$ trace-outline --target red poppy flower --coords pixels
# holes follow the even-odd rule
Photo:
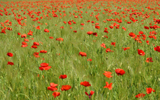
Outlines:
[[[106,51],[106,53],[111,52],[112,52],[114,51],[109,48],[107,48]]]
[[[33,45],[30,47],[36,49],[38,47],[35,45]]]
[[[114,45],[114,48],[116,46],[116,44],[115,46],[116,42],[112,42],[111,45]]]
[[[59,27],[62,29],[65,27],[63,26]]]
[[[112,90],[112,83],[108,84],[110,83],[106,82],[106,86],[103,87],[105,88],[109,88],[107,89]]]
[[[87,61],[92,61],[92,59],[87,59]]]
[[[22,42],[22,45],[27,45],[27,43],[26,42]]]
[[[63,38],[56,38],[57,41],[63,41]]]
[[[111,75],[112,73],[108,71],[103,71],[106,72],[102,74],[108,78],[111,78],[112,76]]]
[[[139,35],[140,33],[141,35],[144,34],[143,31],[139,31]]]
[[[11,66],[15,64],[12,62],[8,62],[7,66],[8,65],[12,65]]]
[[[136,36],[132,31],[130,34],[129,32],[129,36],[133,38],[137,37]]]
[[[77,30],[72,31],[75,33],[77,33]]]
[[[17,34],[20,35],[22,34],[18,32]]]
[[[150,57],[146,59],[146,61],[147,63],[152,62],[153,62],[152,57]]]
[[[152,35],[156,35],[158,33],[156,31],[152,31],[148,34]]]
[[[149,29],[149,27],[148,26],[144,26],[145,29]]]
[[[92,31],[88,31],[87,34],[90,35],[94,33]]]
[[[34,38],[30,38],[30,40],[34,40]]]
[[[67,75],[61,75],[60,74],[59,79],[63,79],[67,78]]]
[[[108,36],[106,35],[102,36],[105,38],[108,38]]]
[[[39,43],[38,42],[34,42],[33,45],[39,46]]]
[[[145,40],[147,36],[146,35],[142,35],[143,38],[141,39]]]
[[[88,87],[92,85],[88,82],[86,81],[82,82],[79,84],[84,86],[87,87]]]
[[[44,70],[48,70],[52,67],[47,65],[50,65],[47,63],[41,63],[40,66],[42,66],[38,68],[43,71]]]
[[[153,38],[153,36],[151,35],[149,35],[149,38]]]
[[[45,67],[49,65],[48,63],[41,63],[40,65],[41,67]]]
[[[51,66],[48,66],[44,67],[39,67],[40,70],[48,70],[52,67]]]
[[[40,26],[37,26],[36,29],[40,30]]]
[[[94,32],[93,35],[97,37],[98,36],[96,32]]]
[[[13,54],[9,52],[6,54],[10,57],[13,57]]]
[[[115,27],[112,26],[108,26],[112,29]]]
[[[142,50],[138,49],[138,54],[142,56],[146,55],[144,54],[146,53]]]
[[[106,48],[105,43],[103,43],[102,42],[101,47]]]
[[[90,100],[91,98],[91,97],[94,93],[94,91],[90,91],[90,93],[89,95],[86,91],[85,93],[89,98]]]
[[[8,27],[7,29],[10,31],[12,31],[12,28]]]
[[[73,21],[73,24],[75,24],[77,23]]]
[[[34,52],[34,54],[33,54],[36,58],[40,57],[39,54],[39,52]]]
[[[52,94],[54,97],[55,98],[60,95],[60,92],[53,92],[53,94]]]
[[[53,17],[58,17],[58,15],[57,14],[53,14]]]
[[[81,57],[85,56],[86,58],[87,54],[84,52],[79,52],[79,55],[83,56]]]
[[[61,54],[59,53],[55,54],[59,56]]]
[[[51,39],[53,39],[53,37],[48,37]]]
[[[49,30],[48,29],[44,29],[44,32],[49,32]]]
[[[127,22],[127,24],[131,24],[131,22]]]
[[[22,43],[21,47],[27,47],[29,45],[23,45]]]
[[[149,40],[146,40],[146,42],[149,46]]]
[[[33,33],[31,30],[28,32],[28,35],[31,35],[32,37]]]
[[[118,76],[121,75],[125,74],[125,71],[122,69],[118,69],[120,68],[116,69],[115,71]]]
[[[1,30],[1,34],[2,33],[6,34],[6,29],[5,28]]]
[[[151,88],[146,88],[147,95],[148,94],[152,93],[150,92],[155,92],[155,90]]]
[[[100,26],[95,26],[96,29],[100,29]]]
[[[126,28],[124,27],[121,28],[125,31],[126,31]]]
[[[140,93],[135,96],[137,98],[142,98],[146,95],[144,93]]]
[[[78,16],[74,16],[74,18],[78,18]]]
[[[100,23],[95,23],[96,26],[100,25],[98,24]]]
[[[125,51],[130,49],[130,47],[123,48],[123,47],[121,48]]]
[[[26,34],[22,34],[21,37],[22,38],[26,38],[28,36]]]
[[[71,87],[70,85],[62,85],[61,90],[64,91],[65,90],[66,91],[72,88]]]
[[[71,25],[72,25],[71,21],[69,21],[68,24]]]
[[[40,50],[40,53],[47,53],[47,51],[45,50]]]
[[[152,37],[156,40],[158,38],[155,36]]]
[[[135,41],[136,41],[140,42],[141,40],[140,36],[138,34],[135,39]]]
[[[81,23],[82,27],[84,24],[85,23]]]
[[[158,47],[154,47],[154,50],[160,52],[160,46],[156,46]]]
[[[56,86],[57,88],[58,84],[52,83],[51,82],[49,87],[47,87],[47,89],[52,91],[56,91],[57,90]]]
[[[106,29],[103,31],[106,33],[108,33],[108,30]],[[106,38],[108,38],[107,36]]]
[[[90,20],[86,21],[89,22],[90,22]]]
[[[24,39],[24,41],[29,42],[29,39]]]

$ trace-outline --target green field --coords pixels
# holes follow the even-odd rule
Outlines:
[[[160,68],[159,66],[160,60],[160,4],[159,0],[127,0],[91,0],[67,1],[63,0],[59,1],[16,1],[2,0],[0,3],[0,100],[89,100],[90,98],[93,100],[134,100],[138,99],[143,100],[160,100]],[[65,90],[61,89],[63,85],[69,85],[72,87]],[[86,87],[81,84],[86,80],[91,85]],[[50,87],[50,83],[55,83],[58,87]],[[62,79],[59,75],[67,75],[67,78]],[[113,83],[109,86],[106,86],[106,82]],[[91,97],[89,95],[90,91],[94,91]],[[60,95],[54,96],[53,93],[60,93]],[[108,71],[107,75],[104,75],[105,71]],[[56,90],[49,90],[49,87]],[[123,69],[119,71],[115,69]],[[140,93],[144,93],[143,97]],[[84,93],[87,92],[88,96]]]

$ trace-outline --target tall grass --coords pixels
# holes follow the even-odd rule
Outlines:
[[[152,10],[146,9],[146,5],[152,8],[160,8],[158,5],[150,5],[157,2],[153,0],[149,5],[140,3],[136,6],[130,1],[129,3],[125,4],[123,0],[120,2],[113,1],[87,1],[79,3],[70,4],[43,2],[37,2],[15,3],[15,4],[15,8],[11,2],[6,3],[2,1],[0,9],[2,11],[3,16],[0,16],[0,22],[4,23],[7,19],[12,22],[12,26],[1,26],[1,30],[5,27],[11,27],[13,31],[6,30],[6,34],[1,33],[0,37],[0,94],[1,100],[49,100],[53,99],[58,100],[89,100],[88,96],[84,93],[92,90],[95,92],[90,99],[97,100],[135,100],[138,93],[145,93],[146,95],[141,100],[160,100],[160,74],[159,61],[160,53],[154,50],[153,42],[157,46],[159,46],[159,33],[160,29],[144,29],[144,26],[148,26],[151,22],[154,26],[153,16],[158,19],[159,15],[154,14]],[[148,13],[150,17],[141,22],[143,15],[136,17],[132,16],[139,21],[129,24],[124,20],[131,21],[129,17],[132,11],[125,11],[124,8],[138,10],[135,12],[142,12],[142,14]],[[129,33],[132,32],[138,35],[139,31],[143,31],[147,38],[140,43],[136,41],[129,36]],[[20,46],[24,39],[17,35],[18,31],[22,34],[27,34],[30,30],[33,31],[33,36],[26,35],[28,40],[29,38],[28,46],[24,48]],[[52,95],[53,92],[48,90],[47,89],[51,82],[58,84],[58,91],[61,95],[55,98]],[[42,16],[47,14],[48,10],[51,11],[59,8],[56,13],[59,17],[52,17],[52,13],[49,13],[50,18],[46,17],[37,21],[31,21],[37,17],[39,18]],[[19,10],[13,10],[16,14],[16,18],[26,17],[28,18],[20,21],[26,23],[26,26],[21,26],[14,18],[12,11],[13,8]],[[39,71],[40,64],[45,62],[49,64],[52,68],[48,70]],[[106,19],[114,19],[123,17],[122,12],[125,12],[126,18],[122,18],[122,24],[115,21],[106,21]],[[40,17],[33,13],[32,14],[36,16],[32,19],[27,14],[28,10],[36,12],[41,11]],[[118,76],[114,70],[118,68],[123,69],[126,73],[122,76]],[[148,37],[150,31],[157,31],[157,40]],[[47,50],[46,54],[39,53],[39,59],[33,56],[33,52],[38,52],[41,50]],[[61,85],[71,85],[71,89],[67,91],[61,91]],[[106,53],[106,49],[101,47],[102,42],[106,44],[106,48],[109,48],[115,52]],[[104,71],[108,71],[112,72],[112,78],[108,78],[103,75]],[[146,94],[146,88],[152,87],[156,92],[150,94]],[[119,30],[115,28],[111,29],[108,27],[114,23],[120,24]],[[85,87],[79,84],[84,81],[88,81],[91,85],[90,87]],[[105,88],[106,82],[112,83],[112,90]],[[64,21],[69,22],[67,21],[73,20],[77,23],[71,25],[62,23]],[[31,48],[34,42],[39,42],[40,44],[37,49]],[[137,49],[141,49],[145,52],[145,56],[138,55]],[[99,24],[100,29],[95,29],[95,25],[90,22],[86,22],[89,20]],[[98,32],[98,36],[88,35],[88,31]],[[145,59],[152,56],[153,62],[147,63]],[[81,57],[78,52],[85,52],[88,57]],[[59,76],[64,74],[68,75],[66,79],[59,79]],[[8,13],[12,14],[7,16],[4,13],[4,8],[7,8]],[[65,41],[55,41],[58,37],[62,37]],[[14,66],[7,65],[8,61],[14,62]],[[130,47],[129,50],[124,51],[121,47]],[[13,53],[13,57],[8,57],[7,54],[9,52]],[[99,21],[97,21],[95,17],[99,12]],[[112,10],[111,13],[103,11],[105,9]],[[108,33],[103,32],[104,28],[108,28]],[[115,11],[121,14],[120,16],[113,14]],[[61,6],[70,6],[70,8],[61,8]],[[44,29],[49,29],[49,33],[44,32]],[[111,45],[111,42],[116,42],[116,46]],[[64,18],[63,16],[63,11],[67,12]],[[79,17],[74,19],[73,13]],[[146,40],[150,40],[149,45],[147,45]],[[84,8],[77,9],[78,6],[82,6]],[[108,36],[108,38],[103,38],[104,34]],[[54,37],[54,39],[49,39],[50,35]],[[98,12],[94,11],[94,10],[99,7]],[[155,9],[156,13],[160,11],[159,9]],[[35,29],[40,25],[40,30]],[[126,32],[121,28],[126,27]],[[53,7],[50,5],[58,5],[57,7]],[[21,15],[21,17],[17,17],[17,13]],[[20,7],[21,6],[28,5],[28,7]],[[86,60],[92,58],[91,62]],[[84,26],[80,25],[82,23],[86,24]],[[77,29],[77,33],[72,32]],[[117,9],[118,6],[123,9]],[[91,5],[90,9],[86,8]],[[59,28],[64,25],[63,29]],[[89,15],[93,12],[93,16]],[[82,18],[77,14],[81,14]],[[39,21],[43,25],[37,23]],[[25,10],[26,14],[23,14]],[[69,12],[72,12],[71,16]],[[62,16],[59,16],[61,12]],[[106,23],[103,22],[105,19]]]

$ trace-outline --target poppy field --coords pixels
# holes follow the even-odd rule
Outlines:
[[[52,0],[48,1],[44,0],[34,1],[1,0],[0,3],[0,78],[0,96],[1,100],[91,100],[138,100],[136,99],[145,100],[160,100],[160,34],[160,0],[67,0]]]

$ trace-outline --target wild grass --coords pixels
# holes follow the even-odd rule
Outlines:
[[[6,7],[8,12],[12,14],[7,16],[2,12],[3,16],[0,16],[0,22],[3,23],[7,20],[12,21],[12,26],[5,26],[12,28],[12,31],[6,30],[6,34],[1,33],[0,37],[0,94],[1,100],[49,100],[53,99],[58,100],[89,100],[88,96],[84,93],[86,92],[95,91],[91,98],[93,100],[136,100],[135,96],[139,93],[145,93],[146,95],[141,100],[160,100],[160,70],[159,66],[160,56],[159,52],[155,51],[152,43],[159,47],[159,35],[160,29],[145,29],[144,26],[149,26],[149,23],[154,24],[153,18],[159,18],[159,15],[153,14],[153,10],[147,10],[145,2],[133,7],[134,3],[130,2],[126,4],[122,0],[122,6],[120,2],[100,1],[93,5],[95,1],[91,2],[88,1],[79,3],[76,5],[84,7],[78,10],[75,3],[73,4],[53,3],[33,2],[34,8],[29,2],[23,3],[15,3],[15,5],[19,5],[19,7],[11,7],[12,3],[9,1],[6,5],[5,2],[1,3],[0,11]],[[146,13],[150,15],[149,18],[141,22],[143,16],[133,17],[139,21],[129,24],[124,20],[130,21],[129,16],[132,12],[124,11],[125,8],[130,9],[138,9],[138,12]],[[107,9],[121,13],[123,11],[128,15],[126,18],[122,18],[122,23],[112,21],[108,21],[102,22],[107,19],[114,19],[122,17],[123,15],[118,16],[104,11],[103,9]],[[132,32],[138,35],[139,31],[143,31],[147,38],[140,43],[131,38],[128,34]],[[18,31],[22,34],[27,34],[30,30],[33,31],[33,36],[26,35],[28,40],[29,38],[28,46],[24,48],[20,46],[24,39],[17,35]],[[61,95],[55,98],[52,95],[53,92],[48,90],[47,89],[51,82],[58,84],[58,91]],[[43,16],[43,9],[46,16],[48,10],[51,11],[56,9],[59,9],[56,13],[59,17],[52,17],[52,13],[49,13],[50,18],[46,17],[38,21],[32,21],[34,18]],[[27,24],[26,26],[22,26],[14,19],[14,15],[11,10],[14,8],[15,13],[28,18],[21,21]],[[48,70],[39,71],[40,64],[44,62],[48,63],[52,68]],[[27,14],[28,10],[37,12],[39,8],[42,13],[38,16],[33,13],[36,16],[32,19]],[[122,76],[118,76],[114,70],[118,68],[123,69],[126,73]],[[150,31],[157,31],[157,40],[148,37]],[[33,52],[38,52],[41,50],[47,50],[46,54],[40,53],[39,59],[33,56]],[[61,91],[61,85],[71,85],[71,89],[67,91]],[[109,48],[115,52],[106,53],[106,49],[101,47],[101,43],[105,43],[107,48]],[[108,78],[103,75],[104,71],[108,71],[112,72],[112,78]],[[146,94],[146,88],[152,87],[156,92],[150,94]],[[87,81],[92,85],[89,87],[85,87],[79,84],[83,81]],[[108,27],[114,23],[121,25],[119,29],[115,28],[111,29]],[[92,35],[90,36],[86,33],[89,31],[98,32],[98,37]],[[94,21],[95,23],[99,23],[100,29],[95,29],[95,25],[90,22],[86,22],[89,20]],[[112,83],[112,90],[105,88],[106,82]],[[62,23],[64,21],[69,22],[67,21],[73,20],[77,23],[71,25]],[[34,42],[39,42],[40,44],[37,49],[31,48]],[[141,49],[145,52],[145,56],[138,55],[137,49]],[[78,53],[82,51],[86,53],[88,57],[81,57]],[[153,62],[147,63],[145,59],[152,56]],[[59,76],[64,74],[68,75],[66,79],[59,79]],[[64,14],[62,11],[66,11],[66,16],[61,18],[59,13]],[[58,37],[62,37],[65,41],[55,41]],[[7,65],[8,61],[14,62],[14,66]],[[94,7],[100,7],[99,12],[94,11]],[[121,47],[130,47],[129,50],[124,51]],[[8,57],[7,54],[9,52],[13,53],[13,57]],[[160,8],[158,5],[149,5],[153,8]],[[98,22],[95,17],[94,16],[100,13]],[[108,28],[109,33],[104,33],[104,28]],[[61,6],[73,6],[70,8],[61,8]],[[45,33],[43,29],[48,29],[50,33]],[[28,5],[28,8],[20,7],[22,5]],[[111,45],[111,42],[116,42],[116,46]],[[84,18],[79,18],[80,11],[82,11],[81,16]],[[35,29],[36,26],[40,26],[40,30]],[[54,5],[59,5],[56,7],[51,7],[52,3]],[[92,9],[87,9],[90,3]],[[78,16],[78,18],[74,18],[73,13]],[[150,45],[147,45],[146,40],[149,40]],[[110,6],[107,6],[107,2],[111,2]],[[108,38],[103,38],[104,34],[108,36]],[[54,37],[54,39],[49,39],[50,35]],[[156,12],[160,12],[160,9],[155,9]],[[121,28],[126,27],[126,32]],[[119,5],[122,9],[116,9]],[[47,9],[45,5],[52,8]],[[86,60],[92,58],[91,62]],[[73,30],[77,30],[77,33],[74,33]],[[84,26],[80,25],[82,23],[86,24]],[[59,28],[64,25],[64,29]],[[100,5],[102,2],[105,6]],[[26,14],[22,15],[25,10]],[[36,5],[40,3],[40,7]],[[75,11],[79,11],[79,13],[75,13]],[[93,12],[93,16],[89,15]],[[39,21],[43,25],[37,23]],[[141,8],[145,9],[143,12]],[[16,16],[16,18],[22,18],[17,16]],[[71,16],[69,12],[73,14]],[[0,29],[3,29],[2,25]],[[156,1],[150,2],[155,3]],[[83,27],[83,30],[80,28]]]

